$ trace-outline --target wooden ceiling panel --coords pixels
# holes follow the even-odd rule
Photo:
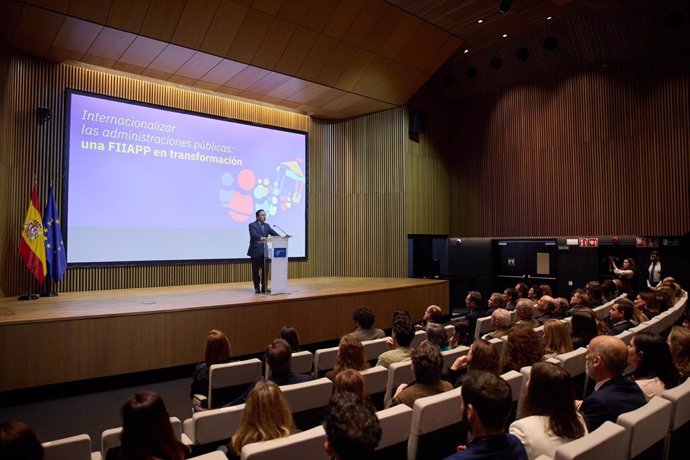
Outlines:
[[[245,90],[255,82],[269,74],[269,71],[251,66],[248,66],[224,83],[224,86],[236,88],[239,90]]]
[[[290,78],[282,84],[269,92],[268,95],[275,98],[284,99],[288,99],[292,95],[302,92],[310,83],[304,81],[296,78]]]
[[[243,21],[226,57],[241,62],[250,63],[264,39],[273,21],[274,17],[262,12],[250,9],[245,16]]]
[[[220,0],[196,0],[193,2],[187,2],[172,37],[172,42],[178,45],[197,50],[201,47],[204,37],[212,22],[215,14],[220,4]]]
[[[283,3],[277,14],[277,17],[296,24],[300,24],[306,14],[307,11],[313,0],[290,0]]]
[[[372,95],[375,87],[386,73],[389,66],[390,66],[391,60],[382,58],[371,60],[353,89],[353,92],[363,95],[368,96]]]
[[[307,11],[301,22],[301,25],[317,32],[321,33],[342,0],[321,1],[315,0],[310,6]]]
[[[175,83],[192,87],[196,82],[198,80],[191,78],[187,77],[177,74],[175,74],[170,76],[167,80],[172,83]]]
[[[151,63],[163,50],[167,46],[166,43],[141,36],[137,36],[137,37],[119,59],[119,62],[144,68],[148,68]]]
[[[129,73],[138,75],[143,73],[147,69],[144,67],[119,61],[112,66],[113,69]]]
[[[446,40],[442,46],[438,48],[437,52],[433,59],[433,65],[434,71],[438,70],[448,59],[458,51],[463,44],[464,44],[462,40],[454,36],[448,36]]]
[[[381,54],[381,50],[384,43],[386,43],[400,21],[404,13],[397,9],[387,4],[383,14],[379,15],[378,20],[361,46],[366,49],[377,54]]]
[[[108,59],[102,57],[85,54],[81,60],[82,62],[96,66],[107,68],[112,68],[117,61],[116,60]]]
[[[366,0],[347,0],[341,2],[337,7],[323,30],[324,34],[339,40],[342,39],[360,13]]]
[[[51,46],[44,56],[47,59],[52,60],[57,62],[70,61],[79,61],[83,59],[84,53],[69,49],[59,48],[60,47]]]
[[[45,9],[51,10],[55,12],[60,12],[65,13],[68,11],[70,0],[23,0],[28,4],[36,6]]]
[[[144,19],[140,33],[148,37],[168,42],[170,42],[177,26],[180,20],[185,7],[186,0],[151,0]]]
[[[317,97],[330,89],[322,85],[318,84],[309,82],[305,82],[306,84],[298,91],[292,94],[284,99],[297,102],[306,103],[311,100]]]
[[[311,30],[302,27],[298,27],[280,59],[275,67],[275,70],[288,75],[295,75],[319,37],[319,34]]]
[[[103,0],[99,1],[91,0],[70,0],[68,14],[75,17],[99,24],[104,24],[107,18],[108,12],[111,6],[112,0]]]
[[[337,41],[329,36],[321,35],[315,43],[299,68],[295,74],[295,76],[311,81],[316,81],[318,76],[321,72],[329,58],[336,49]]]
[[[372,33],[372,31],[378,22],[379,18],[387,7],[384,2],[375,2],[371,1],[366,3],[358,16],[343,39],[348,42],[361,47]]]
[[[391,33],[381,47],[380,52],[382,55],[392,59],[396,59],[398,54],[403,50],[405,43],[409,41],[415,31],[418,20],[412,16],[407,14],[402,14]]]
[[[222,85],[237,74],[249,66],[245,64],[227,60],[223,60],[206,74],[202,78],[203,81],[214,84]]]
[[[334,87],[338,87],[338,83],[341,79],[345,71],[350,67],[350,63],[357,50],[354,46],[344,42],[336,42],[335,50],[331,54],[322,70],[316,80],[325,85]]]
[[[237,96],[241,93],[242,90],[237,88],[232,87],[223,85],[223,86],[218,87],[216,91],[223,93],[228,95]]]
[[[337,86],[345,90],[350,91],[354,90],[355,87],[368,67],[375,58],[376,60],[376,55],[363,49],[357,49],[355,53],[352,57],[349,65],[341,76]]]
[[[148,1],[132,0],[112,0],[105,25],[118,29],[138,34],[141,30],[149,3]]]
[[[270,72],[263,77],[264,78],[259,79],[248,87],[247,90],[257,93],[264,94],[268,94],[275,89],[279,87],[293,78],[274,72]]]
[[[275,18],[268,31],[266,37],[262,42],[254,58],[251,63],[259,67],[273,70],[284,52],[297,28],[295,24],[291,23],[280,18]]]
[[[53,47],[61,48],[67,50],[71,50],[83,56],[88,50],[100,33],[104,28],[103,26],[70,17],[66,17],[64,22],[53,43]]]
[[[158,70],[148,67],[141,72],[141,75],[152,78],[166,81],[173,75],[172,73]]]
[[[217,91],[221,86],[220,84],[208,82],[203,80],[200,80],[195,82],[192,86],[196,88],[199,88],[204,90],[213,91]]]
[[[22,14],[22,10],[24,9],[25,5],[15,1],[11,2],[6,2],[6,4],[3,12],[0,16],[0,35],[10,41],[11,41]]]
[[[282,0],[254,0],[252,7],[253,8],[268,14],[272,16],[276,16],[281,8],[285,2]],[[289,3],[292,0],[288,0]]]
[[[420,22],[411,38],[405,42],[401,52],[396,56],[396,60],[409,66],[422,70],[427,70],[428,62],[432,61],[438,48],[442,47],[443,39],[448,35],[438,29],[425,23]]]
[[[193,56],[176,72],[177,75],[195,80],[195,81],[200,79],[223,60],[219,57],[200,52],[195,52]]]
[[[39,8],[27,5],[23,9],[18,23],[14,31],[13,40],[20,48],[28,47],[33,51],[42,55],[48,51],[64,22],[65,16]]]
[[[231,0],[223,0],[211,23],[201,44],[201,50],[222,57],[226,56],[244,19],[249,9],[245,6],[239,5]]]
[[[137,36],[131,33],[105,27],[103,29],[87,51],[87,55],[100,57],[109,60],[117,61],[127,50],[133,43]]]
[[[175,45],[169,44],[162,50],[150,64],[149,68],[153,70],[165,72],[170,74],[174,74],[179,69],[188,61],[189,61],[196,51]]]

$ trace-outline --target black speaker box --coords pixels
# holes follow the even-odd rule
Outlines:
[[[417,134],[425,133],[426,129],[426,124],[427,116],[426,112],[422,111],[412,111],[410,114],[409,132],[412,133],[419,133]]]

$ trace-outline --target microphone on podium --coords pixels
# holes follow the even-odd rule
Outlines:
[[[290,235],[283,229],[278,225],[274,223],[273,226],[277,228],[282,231],[285,235],[284,236],[288,237],[292,236]]]

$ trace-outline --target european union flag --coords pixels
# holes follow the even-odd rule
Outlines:
[[[51,184],[49,191],[48,197],[43,215],[43,223],[46,234],[46,238],[45,242],[48,271],[52,279],[57,283],[62,278],[67,268],[66,255],[61,229],[59,216],[52,185]]]

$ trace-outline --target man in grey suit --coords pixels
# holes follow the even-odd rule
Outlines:
[[[255,290],[255,293],[259,293],[266,292],[266,277],[264,268],[264,243],[268,236],[280,236],[277,232],[273,230],[266,221],[266,213],[262,208],[255,212],[256,217],[255,221],[249,224],[248,229],[249,229],[250,241],[247,255],[251,257],[252,265],[252,277]]]

